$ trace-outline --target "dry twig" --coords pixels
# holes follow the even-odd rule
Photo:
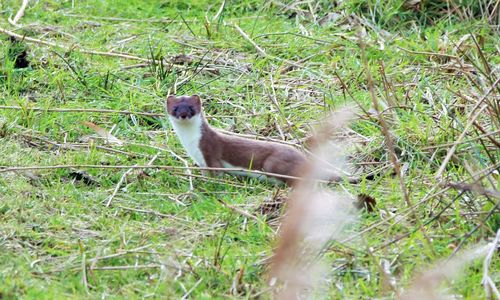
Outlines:
[[[20,8],[13,19],[12,20],[9,16],[8,21],[9,23],[14,26],[19,27],[19,26],[17,23],[24,14],[24,12],[29,2],[29,0],[23,0],[23,1]]]
[[[111,202],[118,192],[121,186],[125,180],[128,175],[135,169],[131,168],[124,172],[123,174],[118,182],[115,187],[112,194],[109,196],[106,202],[105,206],[108,207],[110,206]]]
[[[482,97],[476,104],[472,109],[468,118],[468,121],[464,129],[453,145],[449,150],[435,176],[436,178],[440,178],[446,167],[446,166],[457,148],[457,147],[461,142],[467,133],[469,129],[473,124],[476,120],[488,106],[486,105],[481,108],[476,112],[476,109],[481,105],[491,92],[495,89],[497,85],[500,81],[500,76],[493,84],[490,88]]]
[[[234,24],[235,29],[240,33],[240,35],[252,45],[262,57],[266,57],[268,56],[266,52],[249,37],[238,25]]]
[[[169,215],[158,212],[155,211],[142,209],[127,207],[120,205],[115,206],[121,209],[136,212],[148,214],[151,214],[159,217],[173,219],[173,220],[185,222],[186,220],[175,216],[173,215]]]
[[[245,217],[251,218],[252,219],[258,222],[260,221],[257,217],[247,212],[229,204],[225,202],[219,198],[216,200],[226,207],[232,210]]]
[[[445,186],[464,191],[473,191],[479,194],[494,197],[498,199],[500,199],[500,192],[494,189],[487,189],[476,183],[477,184],[459,183],[453,183],[452,182],[444,184]]]
[[[105,56],[112,57],[116,57],[125,59],[136,60],[140,61],[151,62],[151,60],[128,54],[122,53],[106,52],[90,50],[85,49],[77,47],[70,47],[68,46],[33,38],[18,34],[0,27],[0,33],[6,34],[6,35],[20,39],[24,41],[48,46],[62,49],[68,52],[72,51],[76,51],[85,54]]]
[[[118,192],[118,191],[128,175],[134,170],[134,168],[130,168],[125,172],[123,174],[116,186],[111,196],[107,198],[106,207],[109,207],[111,203],[111,202]],[[158,153],[148,162],[147,166],[152,166],[152,165],[159,155],[159,153]]]
[[[379,103],[376,96],[375,91],[373,79],[371,74],[366,56],[365,50],[365,46],[364,42],[360,36],[361,51],[363,63],[365,68],[368,84],[370,94],[374,108],[377,113],[378,120],[382,128],[382,132],[384,136],[389,156],[395,172],[398,178],[405,202],[410,208],[412,205],[404,180],[398,158],[395,152],[393,139],[388,125],[382,115],[380,110]],[[417,219],[416,215],[414,219]]]
[[[188,169],[193,170],[221,171],[230,172],[245,172],[255,174],[287,179],[304,180],[300,177],[292,176],[255,170],[240,168],[220,168],[198,167],[184,167],[178,166],[156,165],[153,166],[149,165],[134,165],[130,166],[124,165],[83,165],[61,165],[39,166],[4,167],[0,167],[0,173],[14,172],[18,172],[32,170],[47,170],[62,169],[77,168],[100,169],[154,169],[169,170],[173,171],[178,170],[184,170]],[[321,180],[315,180],[319,183],[330,183],[329,181]]]

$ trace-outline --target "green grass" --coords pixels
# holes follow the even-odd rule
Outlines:
[[[53,42],[65,47],[52,47],[29,43],[13,46],[6,35],[0,36],[0,105],[22,107],[18,110],[0,110],[0,167],[59,165],[146,165],[157,153],[156,165],[185,166],[171,152],[186,157],[166,118],[113,113],[33,111],[28,108],[112,109],[163,114],[167,93],[200,94],[213,126],[240,133],[264,136],[296,143],[306,137],[312,125],[329,111],[355,102],[369,112],[372,105],[359,45],[360,26],[366,29],[366,53],[378,100],[387,110],[383,116],[391,128],[397,154],[404,170],[404,179],[412,204],[425,199],[415,210],[420,221],[404,216],[408,209],[390,163],[384,137],[375,115],[361,112],[347,138],[356,144],[352,154],[360,175],[382,168],[381,176],[355,185],[342,184],[354,194],[366,193],[378,200],[375,213],[363,213],[356,229],[360,231],[375,223],[380,224],[346,245],[334,244],[326,253],[333,271],[327,293],[333,299],[394,298],[394,291],[383,288],[380,261],[388,260],[398,288],[407,287],[417,272],[446,257],[463,241],[463,249],[492,237],[499,227],[498,199],[452,189],[445,190],[434,176],[454,141],[458,139],[469,120],[472,108],[498,79],[500,62],[498,32],[485,11],[488,1],[451,1],[464,6],[461,14],[447,13],[443,7],[425,4],[420,11],[403,8],[403,1],[391,1],[380,7],[373,1],[344,1],[339,7],[320,0],[316,7],[287,1],[288,9],[274,2],[228,1],[219,17],[214,19],[221,4],[208,1],[89,1],[32,1],[21,20],[22,29],[16,29],[6,21],[17,12],[19,1],[8,0],[0,2],[0,27],[31,37]],[[189,191],[189,180],[184,172],[152,169],[133,171],[108,207],[104,205],[126,169],[78,168],[0,173],[0,298],[52,299],[63,298],[180,298],[189,291],[192,299],[271,297],[266,278],[267,265],[263,263],[272,253],[276,237],[276,222],[254,222],[223,206],[218,199],[267,219],[256,212],[261,204],[272,199],[277,188],[264,183],[225,176],[213,179],[194,177],[194,191]],[[444,182],[477,182],[489,189],[499,189],[498,164],[500,153],[491,138],[498,143],[498,100],[500,88],[497,84],[484,100],[488,107],[469,130],[445,169]],[[481,283],[482,265],[476,262],[450,284],[451,293],[462,295],[466,300],[486,297]],[[120,52],[156,61],[145,67],[123,68],[142,62],[65,50],[69,48]],[[123,146],[107,144],[83,123],[92,121],[124,142]],[[27,47],[31,67],[18,69],[13,60],[22,47]],[[264,57],[233,28],[236,23],[268,54]],[[333,22],[318,21],[331,11],[342,15]],[[490,267],[492,278],[499,284],[498,259]],[[191,63],[171,63],[179,54],[191,56]],[[73,172],[82,171],[98,183],[88,184]],[[244,274],[236,289],[230,289],[239,272]],[[82,281],[85,268],[89,291]],[[270,99],[276,94],[278,107]],[[457,56],[458,60],[438,54]]]

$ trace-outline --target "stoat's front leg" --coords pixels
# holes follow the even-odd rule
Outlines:
[[[207,167],[212,168],[223,168],[222,162],[218,159],[209,157],[205,157],[205,160]],[[202,170],[202,172],[201,172],[203,176],[221,176],[223,173],[223,171],[217,170]]]

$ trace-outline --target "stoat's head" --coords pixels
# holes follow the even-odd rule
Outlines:
[[[166,105],[168,114],[171,119],[182,122],[189,122],[193,117],[198,115],[202,113],[201,100],[198,95],[176,97],[175,95],[170,95],[167,99],[167,103]]]

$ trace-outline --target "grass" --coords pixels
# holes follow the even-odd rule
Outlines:
[[[355,145],[352,155],[358,174],[365,175],[375,170],[381,175],[356,185],[342,184],[351,194],[364,193],[377,199],[376,212],[363,214],[357,226],[361,234],[346,244],[334,243],[325,254],[331,262],[331,282],[328,286],[329,299],[393,298],[396,292],[385,287],[380,265],[387,260],[398,289],[407,287],[416,273],[440,259],[449,257],[457,247],[466,248],[493,237],[499,227],[498,198],[443,186],[449,182],[477,183],[490,190],[498,190],[499,66],[498,28],[487,1],[464,3],[462,13],[441,13],[445,8],[428,6],[417,12],[404,8],[400,0],[378,7],[375,2],[345,1],[338,7],[323,1],[311,5],[291,2],[227,1],[219,14],[220,3],[205,1],[80,1],[31,1],[16,30],[6,19],[17,12],[19,1],[7,0],[0,3],[0,26],[21,35],[60,44],[60,48],[32,43],[12,44],[6,35],[0,36],[0,105],[20,107],[16,110],[0,109],[0,167],[64,165],[145,166],[155,155],[154,165],[183,167],[185,163],[173,154],[187,158],[165,117],[114,113],[49,111],[66,108],[96,110],[103,109],[163,114],[167,94],[201,94],[211,125],[243,134],[256,135],[301,144],[313,124],[329,111],[353,102],[364,108],[347,136]],[[109,208],[104,205],[127,169],[73,167],[0,173],[0,298],[180,298],[186,294],[195,299],[271,297],[266,279],[267,261],[275,243],[277,222],[266,222],[266,216],[258,213],[260,205],[274,199],[278,188],[264,183],[230,177],[204,178],[194,170],[193,191],[185,171],[155,169],[133,170],[120,187]],[[375,94],[390,130],[410,201],[417,206],[412,215],[403,197],[398,178],[393,175],[384,135],[373,111],[366,72],[373,75]],[[450,283],[450,292],[468,300],[486,297],[481,283],[482,266],[479,262],[465,269],[458,280]],[[151,60],[146,66],[133,66],[145,61],[81,53],[78,49],[124,53]],[[122,146],[107,143],[84,123],[93,122],[124,142]],[[466,128],[466,132],[439,179],[435,176],[454,143]],[[28,51],[29,68],[15,68],[15,57],[25,46]],[[486,107],[472,126],[466,126],[474,114],[473,108],[482,98]],[[259,222],[243,217],[217,200],[257,215]],[[234,28],[237,24],[266,54],[262,54]],[[366,44],[367,70],[361,58],[360,35]],[[499,282],[498,259],[490,267],[494,281]],[[337,12],[339,18],[323,19],[330,12]]]

